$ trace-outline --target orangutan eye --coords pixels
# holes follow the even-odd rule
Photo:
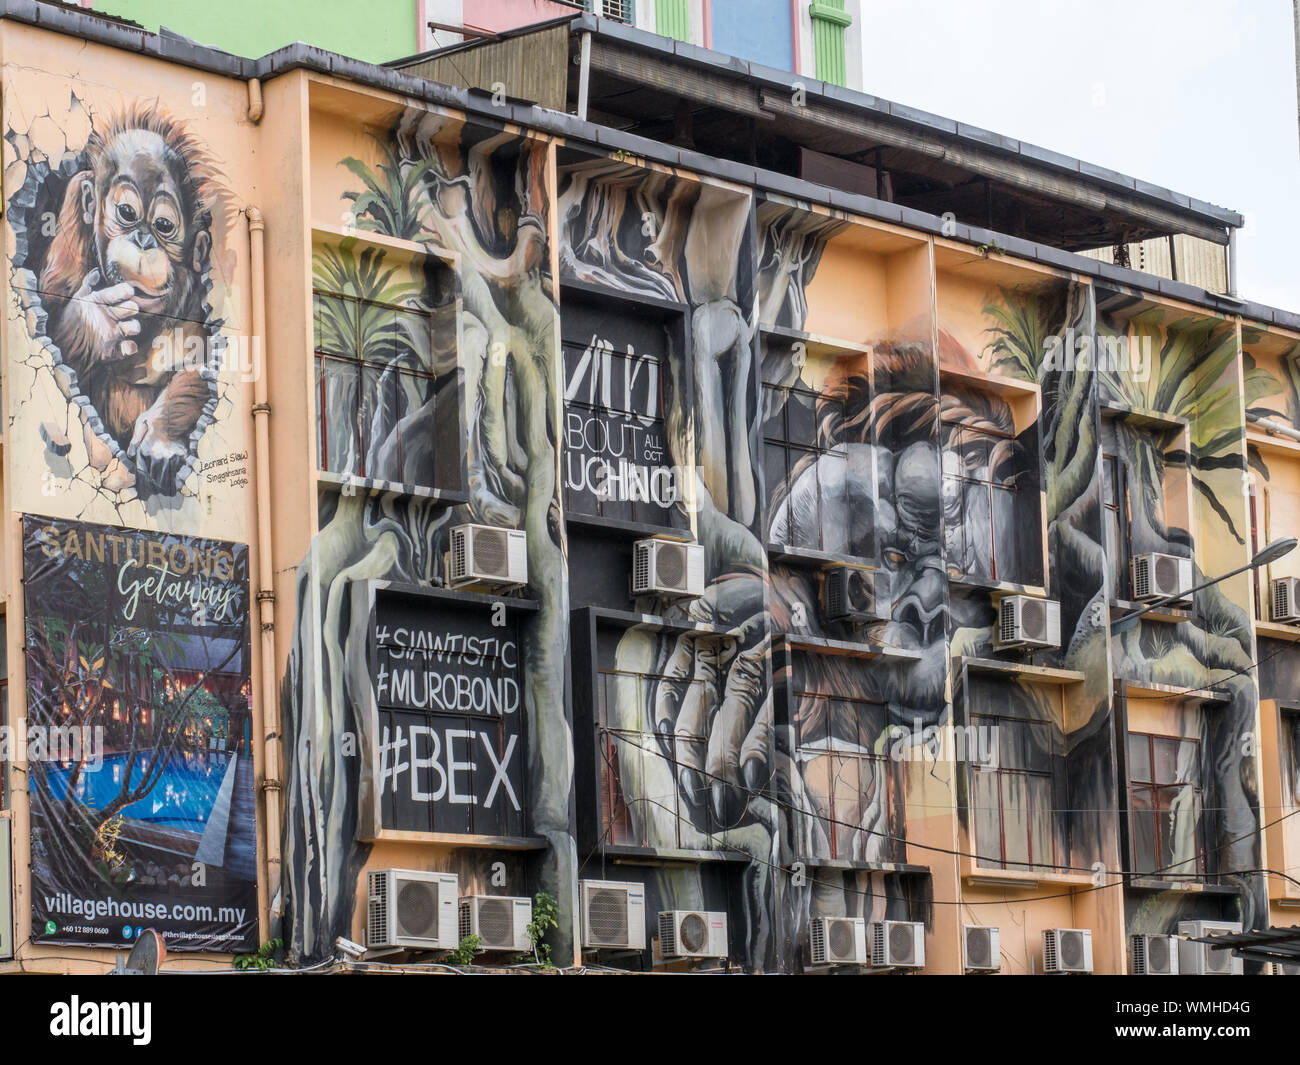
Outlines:
[[[120,203],[117,208],[117,213],[119,221],[125,225],[134,225],[138,220],[138,215],[134,207],[128,203]]]
[[[169,237],[175,232],[175,225],[169,218],[158,218],[154,224],[154,228],[162,237]]]
[[[906,560],[905,556],[902,552],[892,548],[886,548],[883,553],[886,561],[895,566],[902,565]]]

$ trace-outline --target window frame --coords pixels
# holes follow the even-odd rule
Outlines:
[[[994,774],[997,784],[998,812],[998,856],[986,853],[984,844],[979,835],[980,820],[977,812],[970,819],[977,870],[1048,873],[1062,871],[1065,867],[1059,845],[1056,818],[1061,806],[1065,781],[1055,768],[1054,762],[1060,753],[1054,742],[1052,750],[1048,752],[1049,768],[1041,770],[1002,767],[1000,751],[994,768],[969,765],[970,782],[969,787],[971,809],[977,810],[976,774]],[[1024,818],[1026,862],[1007,856],[1007,807],[1013,805],[1005,797],[1003,781],[1008,777],[1046,779],[1051,803],[1046,809],[1044,828],[1052,850],[1050,863],[1035,860],[1033,842],[1034,838],[1033,807],[1026,809]],[[1051,721],[1026,716],[1007,714],[985,714],[976,712],[969,715],[968,722],[971,727],[992,727],[999,738],[1002,724],[1006,723],[1051,729]],[[1029,798],[1032,790],[1025,786],[1024,793]]]
[[[1208,828],[1205,812],[1206,777],[1203,745],[1198,737],[1177,736],[1128,730],[1125,735],[1125,747],[1129,852],[1127,856],[1131,872],[1135,875],[1173,881],[1197,881],[1206,878],[1208,866]],[[1195,870],[1187,872],[1177,871],[1172,860],[1166,866],[1159,852],[1162,848],[1161,819],[1171,814],[1171,803],[1159,801],[1161,794],[1177,789],[1181,793],[1190,788],[1196,801],[1197,818],[1195,828],[1196,853],[1193,858]],[[1176,744],[1189,743],[1195,746],[1198,781],[1162,782],[1155,779],[1157,774],[1155,746],[1157,740]],[[1152,869],[1142,869],[1138,860],[1138,833],[1134,830],[1140,815],[1150,812],[1152,837],[1157,848]],[[1133,738],[1146,739],[1147,757],[1142,767],[1133,764],[1130,745]],[[1149,792],[1150,805],[1140,810],[1134,804],[1135,793],[1139,790]],[[1138,768],[1150,773],[1149,779],[1137,775]],[[1178,862],[1177,866],[1185,866],[1187,862]]]
[[[897,805],[906,790],[901,771],[902,763],[883,753],[847,750],[836,746],[829,735],[823,740],[804,740],[801,722],[795,719],[795,711],[807,701],[816,699],[873,706],[884,710],[884,722],[875,742],[883,735],[887,738],[891,727],[888,716],[888,704],[883,700],[830,692],[816,691],[790,686],[789,691],[793,754],[796,764],[801,767],[805,764],[804,752],[853,760],[858,763],[858,786],[857,796],[859,807],[864,793],[861,784],[867,777],[863,770],[868,764],[873,769],[872,778],[883,780],[885,791],[883,800],[887,824],[883,856],[873,860],[885,862],[903,862],[905,857],[906,817],[900,825]],[[830,814],[824,815],[812,810],[798,811],[801,815],[816,818],[827,835],[831,860],[841,860],[847,857],[838,853],[840,829],[850,832],[861,830],[837,817],[838,801],[832,789],[829,799]],[[815,855],[801,855],[809,860],[820,860]]]

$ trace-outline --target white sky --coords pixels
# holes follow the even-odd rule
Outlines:
[[[863,91],[1055,150],[1241,212],[1247,223],[1239,235],[1239,293],[1245,298],[1300,312],[1300,133],[1298,129],[1292,0],[1001,0],[969,4],[954,0],[920,0],[879,6],[864,0],[862,22],[864,64]]]

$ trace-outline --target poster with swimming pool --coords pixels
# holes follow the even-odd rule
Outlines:
[[[256,946],[257,916],[254,783],[250,703],[247,548],[233,543],[27,515],[24,519],[25,659],[32,832],[32,939],[45,942],[127,947],[148,927],[160,932],[170,951],[244,952]]]

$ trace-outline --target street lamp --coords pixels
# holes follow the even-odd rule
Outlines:
[[[1112,636],[1131,630],[1142,616],[1153,610],[1185,598],[1196,592],[1247,571],[1271,564],[1284,556],[1294,549],[1299,541],[1294,537],[1284,537],[1268,544],[1257,553],[1248,564],[1195,586],[1187,591],[1164,597],[1147,604],[1141,608],[1122,616],[1111,623],[1110,632]]]

